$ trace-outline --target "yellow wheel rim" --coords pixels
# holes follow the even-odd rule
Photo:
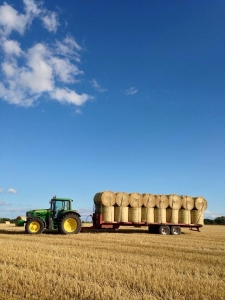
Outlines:
[[[75,219],[71,218],[67,218],[69,219],[65,220],[64,224],[64,228],[67,232],[71,232],[75,231],[77,227],[77,223]]]
[[[30,223],[29,226],[29,230],[33,233],[35,233],[39,231],[40,229],[40,224],[38,222],[34,221]]]

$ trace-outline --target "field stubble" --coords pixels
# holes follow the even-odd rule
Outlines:
[[[166,236],[147,234],[146,229],[140,230],[120,230],[114,233],[105,232],[97,233],[81,233],[77,235],[60,235],[52,233],[46,233],[36,236],[24,234],[22,228],[17,228],[13,225],[0,225],[0,245],[1,249],[0,264],[1,281],[0,286],[0,299],[43,299],[94,299],[121,299],[119,300],[134,299],[190,300],[225,299],[225,226],[204,226],[200,233],[183,229],[181,236]]]

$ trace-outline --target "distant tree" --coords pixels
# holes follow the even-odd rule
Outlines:
[[[204,224],[206,225],[210,225],[214,224],[214,220],[210,219],[204,219]]]
[[[215,218],[214,223],[220,225],[225,225],[225,216],[223,216]]]

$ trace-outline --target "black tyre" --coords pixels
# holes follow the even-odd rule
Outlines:
[[[44,224],[42,220],[38,218],[34,218],[29,220],[28,221],[25,226],[25,232],[31,234],[39,234],[43,232],[44,228]]]
[[[81,221],[78,215],[74,214],[68,214],[64,216],[63,217],[60,222],[59,227],[59,232],[63,234],[76,234],[80,232],[81,228]]]
[[[171,235],[180,235],[181,234],[181,230],[180,226],[171,226]]]
[[[161,225],[159,228],[159,234],[168,235],[170,234],[170,230],[169,226],[165,225]]]
[[[148,228],[148,232],[152,234],[154,234],[158,233],[159,227],[160,226],[153,226],[149,225]]]

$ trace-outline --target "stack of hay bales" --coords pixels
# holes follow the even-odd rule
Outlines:
[[[96,194],[94,198],[95,208],[95,213],[102,213],[103,221],[108,222],[127,222],[138,223],[142,222],[149,223],[171,223],[178,224],[176,223],[189,224],[204,224],[203,215],[204,212],[207,207],[207,201],[202,197],[180,196],[176,194],[166,195],[155,195],[147,193],[145,194],[120,192],[116,193],[109,191],[105,191]]]
[[[114,210],[115,200],[116,198],[114,193],[110,191],[103,191],[105,192],[98,193],[94,196],[95,210],[98,213],[102,213],[103,217],[103,220],[106,222],[114,222]]]

